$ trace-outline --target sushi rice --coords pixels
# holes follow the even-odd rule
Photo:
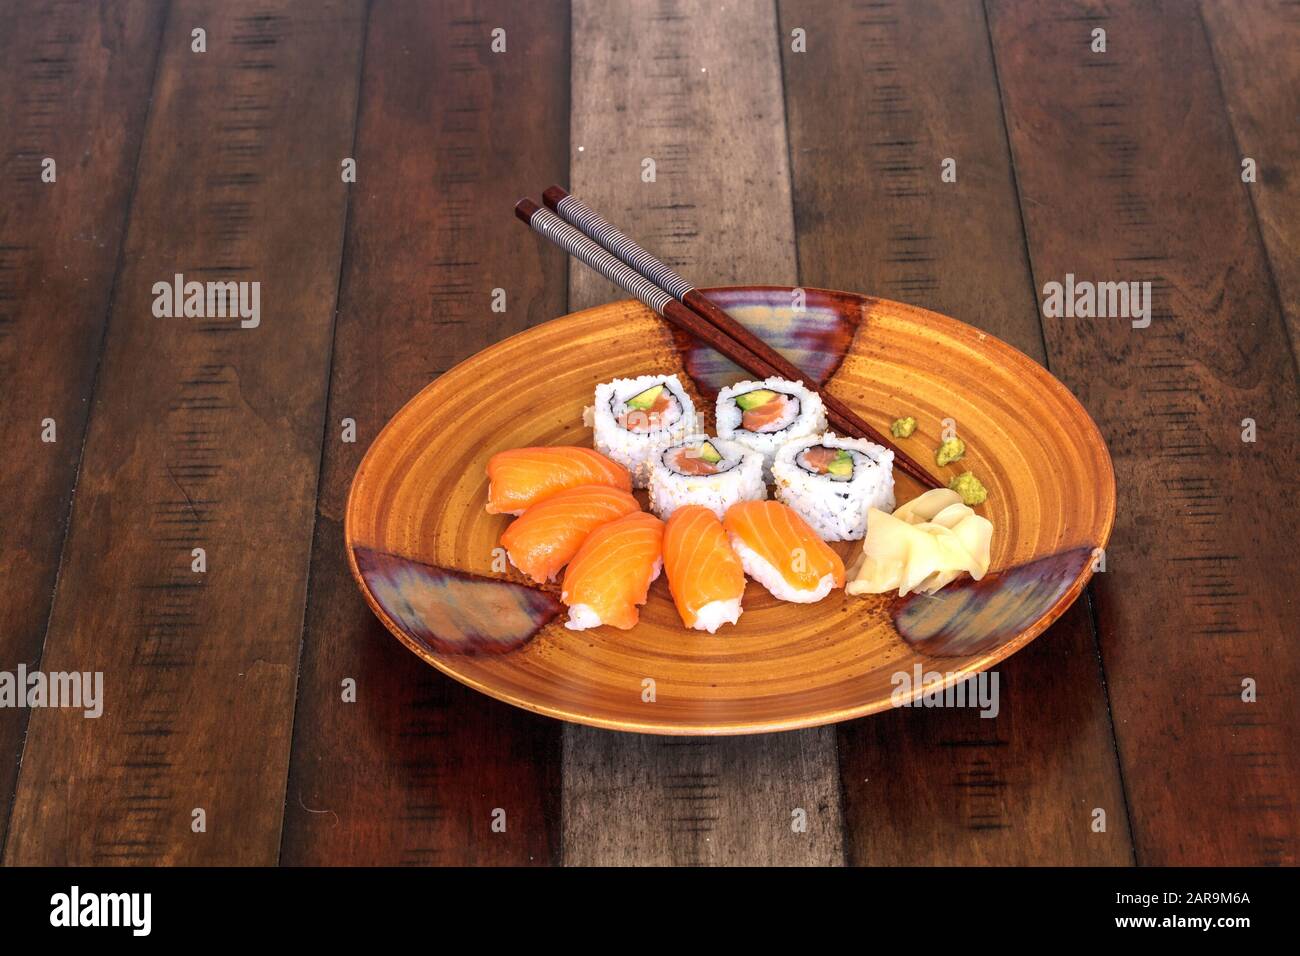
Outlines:
[[[695,436],[686,441],[672,445],[658,453],[651,463],[649,477],[650,508],[665,520],[684,505],[695,504],[708,508],[721,520],[729,507],[739,501],[764,499],[768,493],[763,478],[763,459],[761,454],[734,442]],[[709,461],[716,454],[718,461]]]
[[[894,509],[893,451],[865,440],[842,438],[829,432],[792,441],[780,448],[773,465],[775,496],[805,520],[824,541],[860,540],[866,532],[868,510],[873,507],[888,513]],[[826,470],[832,460],[838,475]]]
[[[826,429],[827,421],[824,405],[819,394],[804,387],[802,382],[793,382],[776,376],[760,381],[743,381],[720,390],[715,407],[717,432],[720,438],[735,441],[762,454],[765,480],[771,481],[771,468],[777,451],[785,444],[796,439],[821,433]],[[742,407],[750,401],[773,394],[772,400],[749,409]]]
[[[695,623],[691,625],[692,629],[706,631],[712,635],[725,624],[736,624],[743,612],[741,597],[710,602],[698,610]]]
[[[600,384],[596,387],[594,404],[583,418],[593,429],[593,442],[595,449],[630,470],[634,487],[645,488],[648,483],[651,463],[662,449],[681,442],[700,431],[693,403],[676,375],[647,375]],[[629,406],[628,402],[658,387],[653,407],[643,409]]]

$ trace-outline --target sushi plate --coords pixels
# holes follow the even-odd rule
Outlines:
[[[675,373],[696,392],[697,406],[710,409],[717,389],[746,376],[716,353],[684,337],[635,300],[612,303],[559,318],[507,339],[452,368],[414,397],[379,433],[354,477],[345,518],[346,557],[373,613],[406,647],[445,674],[503,701],[552,717],[615,730],[688,735],[758,733],[821,725],[876,713],[989,668],[1032,641],[1080,595],[1111,532],[1116,489],[1110,457],[1096,425],[1069,391],[1040,365],[1007,344],[957,320],[901,303],[841,292],[775,287],[707,289],[707,294],[883,431],[895,417],[913,415],[919,428],[899,445],[918,460],[931,462],[948,418],[968,445],[965,459],[934,472],[943,479],[972,470],[990,491],[979,511],[994,523],[991,572],[981,581],[959,580],[932,595],[853,597],[838,589],[816,605],[785,604],[750,580],[740,621],[712,635],[683,627],[662,577],[653,584],[637,627],[569,631],[556,586],[536,587],[508,564],[498,541],[510,517],[486,514],[486,462],[497,451],[531,445],[591,444],[582,414],[598,382],[643,374]],[[897,693],[917,666],[943,683]],[[896,469],[897,498],[906,502],[924,489]],[[861,542],[834,544],[848,564]]]

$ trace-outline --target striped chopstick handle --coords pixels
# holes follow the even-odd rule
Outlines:
[[[545,208],[533,207],[526,220],[532,229],[562,248],[661,315],[668,304],[674,300],[674,296],[613,255],[598,243]]]
[[[630,264],[636,271],[667,291],[679,301],[694,288],[681,276],[572,194],[564,196],[554,207],[561,217],[602,246],[612,251],[620,259]]]

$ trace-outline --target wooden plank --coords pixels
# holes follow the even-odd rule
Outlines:
[[[935,309],[994,333],[1042,362],[1044,351],[984,16],[980,0],[858,3],[833,7],[799,0],[784,0],[780,7],[801,283],[883,295]],[[850,857],[858,864],[969,864],[1108,865],[1132,862],[1122,790],[1086,600],[1080,602],[1035,644],[998,667],[1000,708],[996,718],[981,718],[975,710],[900,710],[841,725],[838,739]],[[1105,834],[1091,831],[1092,809],[1105,808],[1110,823]],[[942,162],[955,159],[956,182],[941,181]],[[793,31],[803,29],[807,52],[794,52]]]
[[[1138,863],[1187,865],[1296,863],[1297,852],[1295,785],[1300,776],[1291,688],[1300,675],[1291,566],[1298,528],[1294,510],[1259,505],[1275,498],[1278,476],[1290,473],[1299,434],[1295,370],[1280,309],[1239,173],[1239,161],[1197,7],[1185,2],[1061,2],[1041,4],[990,3],[990,26],[1037,287],[1056,280],[1152,282],[1150,326],[1137,328],[1129,318],[1047,318],[1044,326],[1051,366],[1094,414],[1114,454],[1121,510],[1094,597]],[[1107,53],[1092,53],[1090,41],[1096,29],[1106,30]],[[1242,441],[1245,418],[1258,422],[1258,441]],[[1248,680],[1257,683],[1257,701],[1242,700]]]
[[[652,5],[617,5],[581,0],[574,5],[572,98],[572,188],[582,197],[698,285],[795,282],[795,261],[775,15],[772,5],[749,0],[716,7],[701,0],[662,0]],[[564,861],[569,864],[829,864],[842,862],[841,823],[833,730],[827,728],[758,737],[680,739],[621,734],[570,725],[564,731]],[[570,309],[579,309],[624,296],[576,262],[570,272]],[[794,809],[807,810],[808,832],[791,832]],[[645,159],[654,160],[654,183],[642,180]]]
[[[362,29],[360,0],[333,0],[304,8],[286,2],[228,3],[186,0],[170,9],[94,406],[42,666],[49,671],[103,672],[103,716],[86,720],[79,711],[44,709],[32,713],[5,860],[11,864],[188,863],[259,864],[275,862],[279,838],[345,204],[339,163],[351,148]],[[261,282],[258,323],[248,316],[156,318],[154,285],[178,273],[193,281]],[[191,52],[192,29],[206,29],[206,53]],[[206,549],[206,572],[193,571],[195,547]]]
[[[1251,198],[1288,325],[1293,351],[1300,354],[1300,230],[1300,179],[1295,174],[1295,162],[1300,153],[1300,5],[1293,0],[1256,0],[1248,5],[1217,0],[1202,0],[1201,8],[1241,161],[1248,156],[1256,162],[1256,181],[1245,187]]]
[[[20,662],[35,670],[40,659],[95,373],[162,30],[164,5],[152,2],[122,4],[114,18],[84,17],[66,3],[6,4],[0,9],[0,127],[7,131],[0,185],[0,430],[9,452],[0,475],[0,500],[23,506],[0,509],[0,669],[13,672]],[[0,708],[0,840],[3,844],[29,710]],[[47,157],[54,160],[54,182],[42,181],[42,163]],[[55,442],[42,442],[43,419],[53,419]]]
[[[337,334],[282,860],[292,864],[517,864],[554,862],[558,854],[559,724],[477,694],[427,666],[390,636],[365,605],[347,569],[342,530],[347,491],[363,453],[385,422],[416,392],[449,367],[498,339],[565,312],[565,257],[540,245],[512,216],[515,199],[564,176],[568,146],[568,9],[565,3],[460,2],[378,5],[371,9],[358,138],[358,184],[353,188]],[[348,676],[356,680],[358,704],[342,703],[340,686]],[[356,420],[357,443],[339,441],[344,416]],[[506,52],[491,53],[492,29],[505,29]],[[506,291],[506,311],[490,309],[495,288]],[[491,829],[496,808],[505,810],[505,833]]]

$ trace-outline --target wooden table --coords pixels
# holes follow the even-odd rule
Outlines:
[[[988,0],[436,2],[145,0],[102,4],[0,3],[0,120],[5,148],[0,203],[0,670],[103,671],[104,715],[49,708],[0,709],[0,827],[6,864],[675,863],[902,864],[1296,864],[1300,650],[1296,600],[1297,338],[1300,333],[1300,7],[1293,1]],[[1103,574],[1059,624],[1001,668],[1002,712],[989,721],[968,710],[905,710],[812,731],[725,740],[638,737],[563,725],[482,697],[429,669],[389,637],[364,605],[345,568],[341,524],[348,483],[371,439],[408,397],[452,365],[507,334],[619,294],[515,222],[514,200],[563,182],[701,285],[760,282],[853,289],[923,305],[987,329],[1045,363],[1091,410],[1114,454],[1121,510]],[[1153,283],[1152,322],[1041,317],[1042,287],[1069,275]],[[154,283],[185,279],[261,283],[260,321],[156,317]]]

